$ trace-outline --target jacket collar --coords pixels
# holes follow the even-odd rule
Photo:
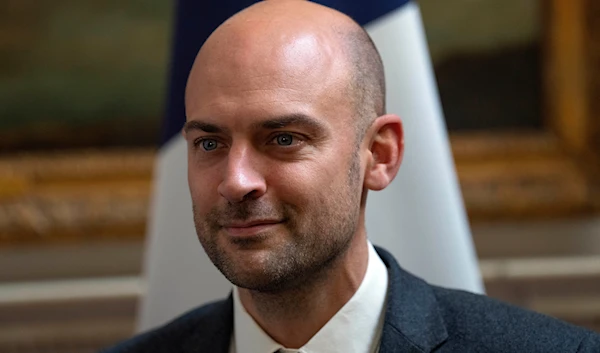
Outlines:
[[[376,247],[377,252],[387,268],[389,277],[388,299],[380,347],[380,352],[430,352],[446,340],[448,336],[444,322],[439,312],[437,300],[431,286],[424,281],[401,269],[392,255],[384,249]]]
[[[221,301],[210,304],[210,309],[201,323],[195,323],[189,328],[192,333],[182,344],[181,351],[187,353],[209,352],[220,353],[228,353],[230,344],[233,327],[233,298],[231,293],[226,299]],[[175,349],[172,351],[179,351]]]

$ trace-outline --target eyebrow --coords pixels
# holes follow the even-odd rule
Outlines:
[[[228,133],[229,129],[221,126],[196,120],[187,121],[184,126],[183,130],[187,133],[193,130],[201,130],[208,133]]]
[[[321,131],[325,130],[325,126],[320,122],[318,120],[301,113],[296,113],[294,114],[286,115],[264,121],[253,124],[253,128],[256,129],[260,128],[267,129],[279,129],[284,128],[291,125],[305,127],[315,131]]]
[[[323,123],[307,115],[299,113],[294,113],[258,122],[251,125],[252,130],[265,129],[274,130],[284,128],[290,126],[298,126],[305,127],[314,131],[323,131],[326,129]],[[208,133],[223,133],[227,134],[231,131],[228,128],[214,124],[196,120],[186,121],[183,130],[187,133],[193,130],[201,130]]]

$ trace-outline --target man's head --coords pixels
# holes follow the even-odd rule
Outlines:
[[[365,238],[364,210],[367,189],[380,190],[390,183],[399,168],[402,149],[402,131],[399,117],[384,114],[385,94],[381,60],[369,37],[355,22],[338,12],[313,3],[295,0],[259,2],[232,17],[215,31],[200,50],[189,77],[186,95],[187,122],[183,132],[188,142],[188,176],[198,236],[209,257],[231,282],[241,287],[265,291],[288,289],[305,282],[336,262],[354,242]]]

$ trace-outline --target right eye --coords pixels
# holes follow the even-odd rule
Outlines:
[[[203,147],[201,148],[206,151],[210,151],[215,150],[218,146],[218,141],[214,139],[208,138],[200,138],[202,139],[198,139],[195,143],[196,147],[197,146]]]

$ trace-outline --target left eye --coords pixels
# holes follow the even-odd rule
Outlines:
[[[290,134],[281,134],[275,137],[275,139],[278,145],[284,146],[288,146],[292,145],[294,137]]]

